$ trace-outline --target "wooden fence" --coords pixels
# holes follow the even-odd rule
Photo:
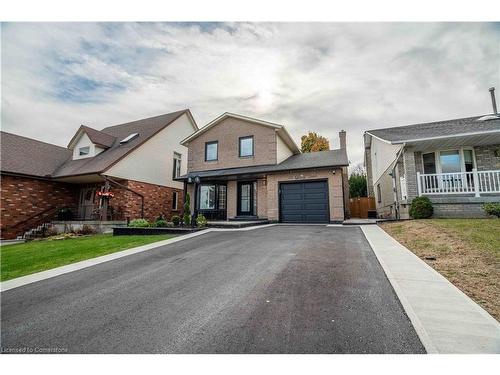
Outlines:
[[[358,197],[356,198],[350,198],[350,209],[351,217],[356,218],[368,218],[368,211],[376,209],[374,197]]]

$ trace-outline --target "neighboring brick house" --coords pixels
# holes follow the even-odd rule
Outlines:
[[[63,207],[69,208],[75,220],[126,220],[143,217],[152,221],[161,214],[168,218],[182,211],[183,184],[173,179],[187,172],[187,148],[179,142],[198,129],[189,109],[168,114],[105,128],[99,131],[82,125],[65,148],[1,131],[1,239],[14,238],[42,222],[56,218]]]
[[[300,223],[317,223],[342,222],[348,215],[348,208],[346,132],[340,132],[341,149],[309,153],[302,153],[286,130],[282,125],[230,113],[225,113],[184,140],[182,144],[188,147],[188,173],[179,179],[187,182],[187,190],[192,198],[192,210],[202,214],[210,220],[246,220],[265,219],[273,221]]]
[[[378,216],[383,218],[404,219],[409,218],[409,207],[413,199],[418,196],[428,196],[433,204],[435,217],[486,217],[481,207],[484,202],[500,202],[500,117],[495,114],[489,115],[365,131],[364,135],[365,155],[369,195],[375,197]]]

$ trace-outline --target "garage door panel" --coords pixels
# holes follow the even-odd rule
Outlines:
[[[328,208],[328,183],[325,181],[301,181],[303,182],[285,183],[280,185],[281,194],[280,199],[281,221],[293,223],[325,223],[329,221]]]

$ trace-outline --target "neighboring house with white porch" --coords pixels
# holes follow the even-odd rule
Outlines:
[[[404,219],[409,218],[409,207],[413,199],[418,196],[428,196],[433,204],[435,217],[485,217],[481,206],[484,202],[500,202],[500,117],[494,108],[494,115],[479,116],[366,131],[364,135],[365,157],[369,196],[375,197],[378,216],[383,218]]]

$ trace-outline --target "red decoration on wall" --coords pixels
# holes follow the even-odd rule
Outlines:
[[[98,191],[97,194],[98,196],[111,198],[115,196],[114,195],[113,192],[106,192]]]

